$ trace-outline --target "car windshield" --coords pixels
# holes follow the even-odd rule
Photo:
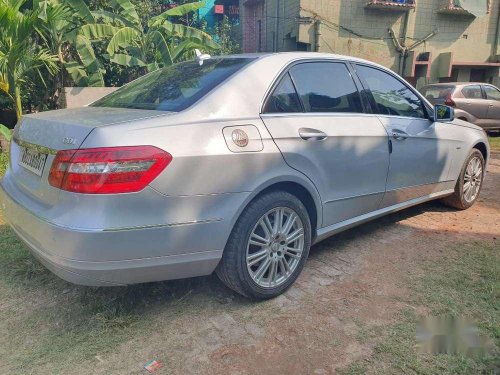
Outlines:
[[[214,58],[203,61],[202,65],[196,61],[184,62],[157,70],[128,84],[111,94],[95,102],[90,106],[99,107],[132,108],[178,112],[187,108],[196,102],[214,88],[253,60],[249,58]]]
[[[429,86],[424,88],[423,88],[421,92],[424,97],[429,100],[438,99],[444,99],[450,94],[451,94],[455,87],[451,86]]]

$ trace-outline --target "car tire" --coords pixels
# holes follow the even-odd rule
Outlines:
[[[308,257],[311,244],[311,224],[307,209],[297,197],[285,191],[273,191],[259,196],[246,207],[237,221],[233,229],[224,251],[222,259],[216,270],[216,274],[225,285],[242,295],[251,299],[260,300],[272,298],[281,294],[291,286],[300,274]],[[280,229],[276,227],[276,223],[281,223]],[[294,233],[297,238],[294,242],[288,242],[294,239]],[[264,269],[269,262],[268,271]],[[290,227],[288,219],[293,222]],[[302,228],[302,237],[299,233]]]
[[[473,205],[479,196],[483,183],[485,170],[485,161],[482,153],[477,149],[473,148],[463,166],[456,184],[454,193],[451,195],[446,197],[441,200],[445,205],[461,210],[467,209]],[[469,183],[469,191],[465,185],[468,181]],[[476,167],[481,169],[475,169]],[[471,172],[473,172],[471,177]]]

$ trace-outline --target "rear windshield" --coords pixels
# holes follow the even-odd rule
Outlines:
[[[126,85],[114,92],[93,103],[92,107],[99,107],[131,108],[179,112],[189,107],[221,83],[253,60],[249,58],[216,58],[203,61],[202,65],[195,61],[184,62],[154,71]]]
[[[455,88],[454,86],[428,86],[430,87],[426,87],[422,88],[421,92],[424,97],[429,100],[438,99],[445,99],[448,95],[452,93]]]

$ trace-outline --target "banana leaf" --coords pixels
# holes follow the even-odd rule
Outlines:
[[[117,64],[128,67],[136,67],[134,66],[145,67],[146,63],[140,59],[136,57],[130,55],[124,54],[115,54],[111,56],[110,57],[110,61]]]
[[[82,26],[79,30],[79,34],[85,37],[91,41],[95,41],[110,38],[117,33],[120,29],[119,27],[115,27],[107,24],[96,23],[94,24],[89,24]]]
[[[137,29],[129,27],[123,27],[118,30],[113,36],[110,41],[107,47],[107,51],[111,56],[121,48],[119,47],[124,48],[130,45],[136,44],[137,38],[141,37],[141,33]]]

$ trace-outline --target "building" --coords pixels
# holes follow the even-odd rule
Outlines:
[[[218,21],[221,21],[224,16],[227,16],[230,20],[232,24],[239,24],[239,0],[205,0],[205,6],[198,11],[199,18],[206,21],[209,28],[214,27]]]
[[[306,0],[240,0],[240,19],[243,36],[243,51],[249,52],[290,51],[296,50],[329,52],[360,57],[377,62],[394,70],[418,87],[428,83],[454,81],[483,81],[499,85],[500,51],[500,1],[496,0]]]

